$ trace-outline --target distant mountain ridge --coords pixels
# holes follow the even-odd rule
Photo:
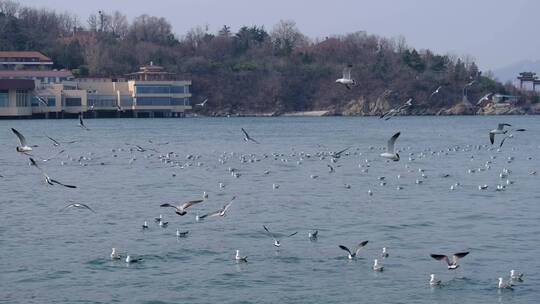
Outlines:
[[[533,60],[525,60],[514,63],[504,67],[492,70],[495,77],[496,78],[503,83],[509,81],[513,83],[517,82],[516,78],[520,72],[536,72],[540,79],[540,59],[535,61]]]

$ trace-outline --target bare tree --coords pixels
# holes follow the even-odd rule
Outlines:
[[[307,45],[308,41],[307,37],[302,34],[296,25],[295,21],[289,20],[282,20],[277,24],[275,25],[270,35],[273,43],[276,50],[281,51],[288,54],[293,50],[298,47]]]
[[[1,13],[7,16],[16,16],[20,8],[20,4],[14,1],[10,0],[0,0],[0,13]]]
[[[127,36],[129,25],[127,19],[127,17],[120,12],[119,11],[115,11],[112,15],[111,17],[109,27],[110,25],[110,30],[113,34],[114,35],[120,38],[124,38]]]

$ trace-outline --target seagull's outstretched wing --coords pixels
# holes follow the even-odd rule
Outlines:
[[[295,232],[289,235],[287,235],[287,237],[291,237],[297,234],[299,232]]]
[[[51,178],[49,180],[53,183],[69,188],[77,188],[77,186],[72,185],[64,184],[58,181]]]
[[[459,259],[464,257],[470,253],[468,252],[459,252],[461,253],[456,253],[453,255],[453,259],[452,260],[455,265]]]
[[[395,142],[400,135],[400,132],[396,132],[389,140],[388,143],[387,150],[389,153],[393,153],[394,151],[394,146]]]
[[[178,207],[173,205],[169,203],[163,203],[165,204],[161,204],[160,207],[170,207],[178,210]]]
[[[343,69],[343,71],[342,75],[343,79],[351,79],[351,73],[352,65],[349,65]]]
[[[199,216],[199,219],[203,219],[207,217],[209,217],[218,216],[221,212],[221,210],[219,210],[209,213]]]
[[[449,259],[448,256],[444,255],[436,254],[432,254],[430,255],[433,259],[438,260],[442,260],[447,261],[445,262],[449,265],[451,264]]]
[[[21,146],[27,146],[27,143],[25,138],[20,132],[13,128],[11,128],[12,131],[17,137]]]
[[[505,136],[501,141],[499,147],[500,148],[501,148],[507,138],[511,137],[509,136]]]
[[[180,207],[181,209],[185,209],[190,207],[196,204],[203,202],[205,200],[191,200],[193,201],[184,202]]]
[[[264,225],[263,226],[264,230],[275,240],[273,241],[277,241],[277,240],[272,232],[270,232],[268,228]]]
[[[60,144],[61,143],[56,140],[48,136],[45,136],[52,141],[53,141],[53,142],[55,146],[59,146]]]
[[[248,141],[252,141],[258,144],[260,143],[256,140],[252,138],[251,138],[247,132],[244,128],[241,128],[241,129],[245,136],[245,140]]]
[[[497,129],[498,130],[503,130],[504,128],[504,126],[511,126],[510,124],[506,123],[499,123]]]
[[[339,248],[349,253],[349,255],[352,255],[351,251],[345,246],[343,245],[339,245]]]
[[[88,129],[84,123],[82,114],[79,114],[79,123],[80,127],[88,131],[91,129]]]
[[[362,247],[363,248],[366,244],[367,246],[368,241],[364,241],[359,244],[358,245],[356,250],[355,253],[358,254]]]

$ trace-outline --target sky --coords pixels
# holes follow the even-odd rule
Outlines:
[[[460,56],[468,55],[473,57],[482,70],[492,70],[526,60],[540,60],[540,0],[351,0],[268,0],[264,1],[256,0],[115,0],[17,0],[23,5],[72,13],[79,16],[84,26],[89,15],[100,10],[108,12],[119,10],[131,19],[142,14],[147,14],[166,18],[172,24],[176,34],[182,36],[190,29],[197,26],[207,26],[211,32],[216,32],[224,25],[229,25],[234,32],[243,25],[263,25],[268,31],[281,20],[294,20],[301,32],[312,38],[319,38],[362,31],[390,38],[400,36],[404,36],[409,46],[419,49],[430,49],[436,53],[449,54]]]

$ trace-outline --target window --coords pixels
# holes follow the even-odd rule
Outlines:
[[[31,105],[33,106],[31,107],[38,107],[42,106],[55,107],[56,105],[56,98],[53,96],[33,96]]]
[[[17,90],[16,93],[16,106],[19,107],[29,107],[30,105],[29,95],[27,91],[25,90]]]
[[[0,90],[0,107],[8,107],[9,105],[9,95],[8,90]]]
[[[72,107],[81,106],[81,98],[79,97],[70,97],[65,99],[65,103],[67,107]]]
[[[116,96],[108,95],[93,95],[88,97],[88,104],[89,106],[100,107],[115,107],[116,105],[116,100],[117,100]]]
[[[187,86],[172,86],[171,89],[171,93],[177,93],[175,94],[182,93],[187,93]]]
[[[133,97],[124,95],[120,97],[120,103],[121,107],[131,107],[133,104]]]
[[[171,103],[171,98],[167,97],[141,97],[137,98],[137,105],[142,106],[169,106]]]
[[[137,86],[136,89],[137,94],[167,94],[171,93],[171,87],[169,86],[159,86],[153,85],[155,86],[148,85],[145,85],[141,86]]]
[[[182,105],[186,106],[189,105],[189,98],[172,98],[171,101],[171,105],[176,105],[174,106]]]

